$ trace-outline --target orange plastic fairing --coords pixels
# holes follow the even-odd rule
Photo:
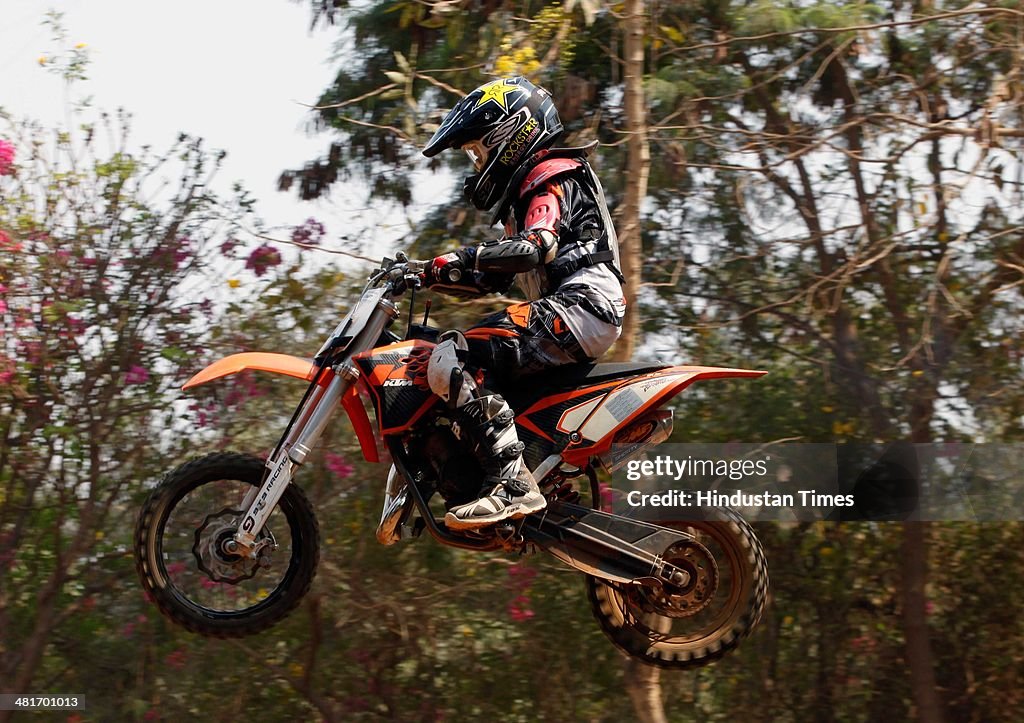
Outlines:
[[[584,439],[575,444],[571,444],[563,453],[563,459],[570,464],[580,466],[585,465],[590,457],[606,453],[611,447],[617,433],[634,422],[647,412],[657,408],[698,380],[744,377],[754,378],[766,375],[766,371],[730,368],[678,365],[629,379],[619,380],[619,384],[613,384],[617,389],[637,385],[642,385],[652,380],[668,377],[678,377],[678,381],[667,385],[645,401],[599,439],[594,442]],[[581,429],[586,426],[586,421],[579,425]]]
[[[365,408],[355,386],[351,386],[343,396],[342,404],[350,419],[359,442],[364,459],[369,462],[376,463],[381,462],[375,435]]]
[[[196,374],[182,388],[186,390],[249,369],[280,374],[312,382],[317,370],[312,361],[284,354],[259,352],[246,352],[232,355],[216,361]],[[379,462],[380,459],[375,437],[366,412],[359,398],[355,387],[351,387],[342,398],[342,404],[352,423],[364,457],[368,462]],[[334,372],[329,369],[321,375],[320,384],[325,386],[334,378]]]
[[[235,373],[250,369],[281,374],[309,381],[313,379],[316,369],[310,360],[279,353],[247,352],[228,356],[211,364],[196,374],[183,385],[182,389],[186,390]],[[334,373],[327,371],[320,380],[324,385],[329,382]]]

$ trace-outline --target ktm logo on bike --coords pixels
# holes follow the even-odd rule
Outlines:
[[[425,390],[429,389],[426,373],[430,354],[430,348],[414,348],[409,355],[396,360],[398,364],[378,363],[372,370],[369,380],[372,385],[385,387],[409,387],[414,386]]]

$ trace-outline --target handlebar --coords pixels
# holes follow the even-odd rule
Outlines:
[[[382,259],[381,268],[371,274],[368,285],[376,285],[385,280],[391,284],[395,295],[401,295],[408,287],[419,288],[422,284],[422,273],[428,266],[430,261],[408,259],[404,252],[398,252],[395,259],[386,258]]]

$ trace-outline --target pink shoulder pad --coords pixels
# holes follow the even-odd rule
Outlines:
[[[573,170],[583,165],[579,160],[568,158],[556,158],[543,161],[533,168],[522,183],[519,192],[521,196],[535,189],[548,180],[563,173]]]
[[[534,196],[530,202],[525,219],[525,231],[532,231],[546,230],[555,234],[560,216],[560,209],[558,199],[554,193],[546,192]]]

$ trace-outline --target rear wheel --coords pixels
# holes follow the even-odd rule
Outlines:
[[[146,501],[136,526],[135,543],[136,566],[144,588],[164,615],[192,632],[215,637],[241,637],[262,632],[289,614],[309,589],[315,576],[319,553],[319,530],[313,509],[301,489],[290,483],[257,539],[257,555],[245,556],[231,554],[233,537],[243,517],[242,501],[252,488],[261,485],[265,463],[255,456],[219,452],[189,462],[169,473]]]
[[[588,575],[587,590],[593,613],[612,643],[629,656],[658,667],[676,669],[694,668],[716,661],[735,648],[756,626],[767,604],[769,583],[766,563],[761,545],[750,526],[735,512],[727,508],[701,509],[701,519],[681,521],[650,520],[660,525],[687,532],[695,537],[695,544],[674,546],[664,554],[666,559],[689,572],[689,582],[685,587],[667,591],[660,586],[625,585],[607,582]]]

